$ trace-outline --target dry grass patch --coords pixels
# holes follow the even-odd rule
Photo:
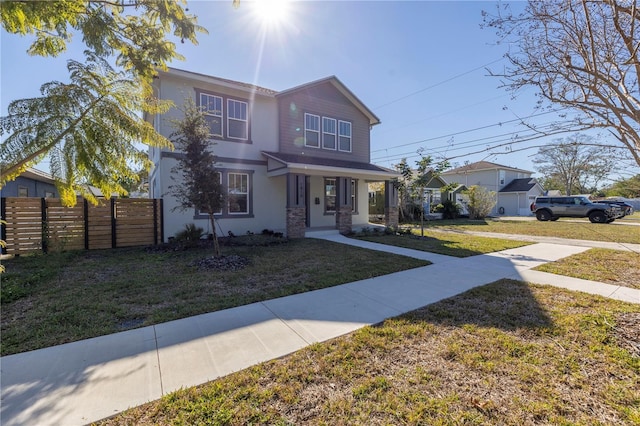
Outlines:
[[[535,270],[601,282],[633,288],[640,289],[640,254],[629,251],[622,251],[594,248],[587,251],[536,267]]]
[[[640,357],[629,349],[640,344],[637,333],[627,332],[640,326],[640,306],[544,286],[530,286],[516,281],[502,280],[411,313],[324,343],[317,344],[284,358],[262,364],[198,387],[182,390],[99,423],[103,425],[229,424],[332,425],[338,424],[521,425],[553,424],[632,425],[640,423]]]

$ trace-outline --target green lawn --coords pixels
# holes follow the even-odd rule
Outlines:
[[[210,249],[195,249],[183,251],[149,252],[142,248],[74,252],[20,257],[3,262],[8,271],[2,275],[1,292],[2,355],[6,355],[149,325],[302,292],[328,287],[426,265],[425,261],[314,239],[301,239],[267,247],[255,246],[224,247],[223,254],[243,256],[249,260],[249,266],[237,271],[214,271],[201,269],[189,263],[213,255]]]
[[[466,257],[509,249],[528,245],[533,243],[502,239],[482,237],[472,237],[463,234],[434,232],[427,230],[422,237],[420,230],[412,229],[412,235],[391,235],[383,233],[370,232],[365,234],[358,234],[355,238],[367,241],[417,250],[436,253],[444,255],[459,257]]]
[[[98,423],[102,426],[125,425],[188,425],[197,424],[230,425],[260,424],[291,425],[405,424],[412,425],[528,425],[538,424],[571,425],[640,425],[640,349],[637,330],[640,323],[640,306],[558,289],[502,280],[404,315],[327,342],[313,345],[286,357],[258,365],[201,386],[185,389]]]
[[[640,244],[640,226],[625,226],[613,224],[592,224],[588,220],[562,219],[555,222],[524,221],[520,220],[494,220],[490,219],[478,220],[458,219],[456,220],[441,220],[426,222],[426,229],[438,230],[454,232],[467,231],[501,233],[522,235],[543,236],[585,240],[616,242]],[[628,223],[638,223],[634,220],[627,219]],[[414,225],[419,231],[419,225]]]

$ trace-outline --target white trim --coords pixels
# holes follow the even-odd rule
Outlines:
[[[229,171],[227,174],[227,215],[246,215],[250,213],[249,199],[250,189],[249,184],[250,186],[249,173],[237,172]],[[234,192],[234,194],[242,195],[246,195],[246,211],[232,212],[230,206],[229,199],[229,195],[231,195],[230,183],[230,179],[231,175],[240,175],[246,177],[246,192]]]
[[[322,116],[322,148],[328,150],[333,150],[333,151],[337,150],[338,145],[337,128],[337,121],[335,118],[327,117]],[[333,136],[334,140],[334,146],[333,148],[325,146],[325,135],[329,135]],[[333,123],[333,129],[334,129],[333,133],[325,131],[325,120]]]
[[[210,127],[210,135],[214,136],[223,137],[224,133],[224,125],[223,127],[224,119],[224,101],[223,97],[209,93],[199,92],[199,105],[205,115],[218,118],[220,119],[220,134],[215,133],[211,133],[212,129]],[[220,103],[220,109],[219,114],[214,110],[208,110],[209,102],[203,103],[203,97],[209,97],[219,99]]]
[[[337,178],[333,177],[323,177],[323,210],[324,214],[336,214],[337,194]],[[333,181],[333,189],[334,195],[327,195],[327,191],[328,181]],[[333,203],[334,207],[333,210],[327,210],[327,198],[333,198]]]
[[[337,146],[339,151],[344,152],[352,152],[353,141],[353,137],[352,135],[353,131],[352,127],[353,127],[351,122],[342,120],[338,120],[338,133]],[[341,149],[340,144],[340,138],[342,138],[343,137],[348,138],[349,140],[349,150],[345,150]],[[342,135],[340,129],[341,131],[340,126],[342,123],[350,125],[349,126],[349,135]]]
[[[305,113],[304,116],[304,143],[306,147],[315,148],[320,149],[322,144],[321,137],[321,123],[320,116],[315,114]],[[307,132],[312,132],[317,134],[318,138],[318,145],[316,146],[307,144]],[[307,128],[307,117],[314,117],[317,119],[318,129],[316,130],[311,130]]]
[[[249,140],[248,117],[248,104],[247,102],[231,98],[227,98],[227,137],[230,139],[242,140],[244,141]],[[245,137],[235,137],[230,134],[230,127],[229,123],[231,119],[238,122],[244,123]],[[245,118],[243,119],[241,118],[231,117],[231,110],[230,102],[234,102],[245,106]]]

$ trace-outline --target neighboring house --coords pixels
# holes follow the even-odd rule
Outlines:
[[[534,201],[536,196],[542,195],[544,191],[542,187],[535,178],[523,178],[513,180],[498,192],[498,214],[510,216],[527,216],[532,214],[530,206]]]
[[[427,172],[426,183],[423,194],[422,199],[424,211],[426,214],[430,213],[433,207],[441,203],[442,199],[441,188],[448,184],[441,177],[434,175],[432,171]],[[412,200],[419,204],[420,202],[419,198]]]
[[[468,198],[464,193],[468,188],[464,185],[460,184],[455,187],[451,188],[447,191],[442,193],[443,199],[451,201],[460,206],[460,215],[468,215],[469,213],[467,208]]]
[[[210,125],[212,150],[217,157],[217,167],[228,198],[224,208],[216,215],[220,234],[258,232],[264,229],[282,232],[291,237],[303,237],[308,228],[332,228],[344,233],[368,223],[368,182],[385,182],[386,221],[389,226],[397,226],[397,191],[391,183],[398,173],[370,163],[370,129],[381,121],[336,77],[330,77],[278,92],[249,84],[176,69],[160,72],[154,87],[160,99],[170,99],[180,107],[189,96],[204,110]],[[210,232],[210,226],[206,216],[193,209],[180,211],[176,200],[169,193],[173,180],[171,172],[182,152],[150,148],[150,157],[154,165],[149,178],[151,198],[164,197],[164,235],[169,238],[192,222]],[[169,120],[182,118],[182,114],[177,108],[162,116],[147,117],[158,132],[168,137],[175,131]]]
[[[476,185],[481,186],[490,191],[496,192],[497,201],[490,215],[526,216],[531,214],[529,207],[537,195],[543,194],[544,190],[538,182],[531,176],[534,172],[484,161],[480,161],[440,173],[441,177],[449,183],[456,183],[470,187]]]
[[[26,197],[49,198],[59,198],[59,193],[55,186],[55,182],[52,176],[45,172],[33,168],[29,168],[14,180],[5,183],[0,190],[2,197]]]

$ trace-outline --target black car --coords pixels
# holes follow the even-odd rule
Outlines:
[[[600,200],[594,201],[602,204],[617,205],[622,209],[623,215],[629,215],[633,214],[634,210],[632,205],[625,202],[616,200],[604,199],[605,200]]]

